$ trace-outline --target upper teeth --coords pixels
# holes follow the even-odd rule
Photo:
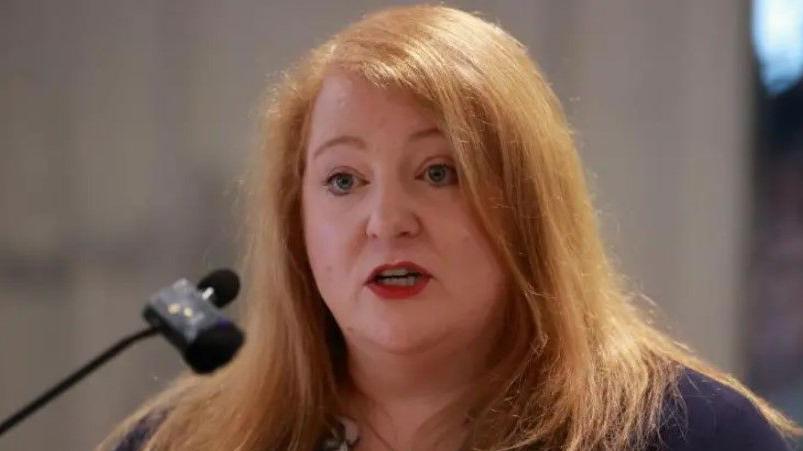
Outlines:
[[[395,269],[387,269],[381,272],[380,272],[379,276],[385,277],[404,276],[415,273],[415,271],[403,268],[399,268]]]

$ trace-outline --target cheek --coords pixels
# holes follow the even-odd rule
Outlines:
[[[331,241],[334,237],[334,232],[333,228],[327,226],[327,221],[326,216],[315,199],[308,195],[304,195],[303,219],[304,225],[304,238],[310,264],[317,279],[330,273],[334,270],[334,265],[336,250],[335,242]]]
[[[460,219],[443,226],[440,241],[446,245],[440,249],[446,259],[446,267],[450,268],[447,289],[454,291],[454,295],[463,299],[471,299],[477,308],[482,308],[479,304],[486,306],[495,304],[501,295],[504,274],[500,264],[497,260],[491,244],[486,238],[478,226],[464,213],[458,216]]]
[[[322,199],[316,199],[314,195],[304,195],[303,221],[304,225],[304,239],[308,257],[315,281],[323,298],[327,300],[339,299],[342,295],[339,290],[343,290],[348,285],[344,282],[346,279],[350,252],[349,247],[349,227],[342,220],[347,218],[333,217],[331,211],[326,209],[322,203]]]

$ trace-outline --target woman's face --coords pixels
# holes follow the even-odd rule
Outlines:
[[[327,77],[313,107],[308,141],[302,196],[305,244],[316,284],[350,346],[402,354],[421,352],[437,346],[458,350],[492,334],[503,296],[504,274],[461,193],[450,146],[426,111],[403,91],[381,89],[354,75],[335,73]],[[379,266],[401,263],[399,271],[407,269],[420,274],[376,280],[371,276]]]

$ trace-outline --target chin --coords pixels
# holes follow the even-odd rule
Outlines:
[[[411,355],[420,353],[435,347],[441,341],[445,334],[443,331],[427,331],[415,325],[410,325],[413,327],[398,327],[401,325],[390,325],[384,324],[384,327],[370,330],[366,330],[361,335],[360,339],[375,348],[391,354],[402,355]],[[373,325],[378,325],[383,323],[378,322]]]

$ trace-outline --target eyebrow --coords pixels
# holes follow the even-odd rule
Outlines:
[[[366,146],[365,142],[360,138],[352,135],[342,135],[328,140],[318,147],[313,154],[313,159],[329,148],[339,145],[348,144],[364,150]],[[433,136],[442,136],[441,130],[437,127],[431,127],[426,129],[412,133],[407,139],[407,143]]]

